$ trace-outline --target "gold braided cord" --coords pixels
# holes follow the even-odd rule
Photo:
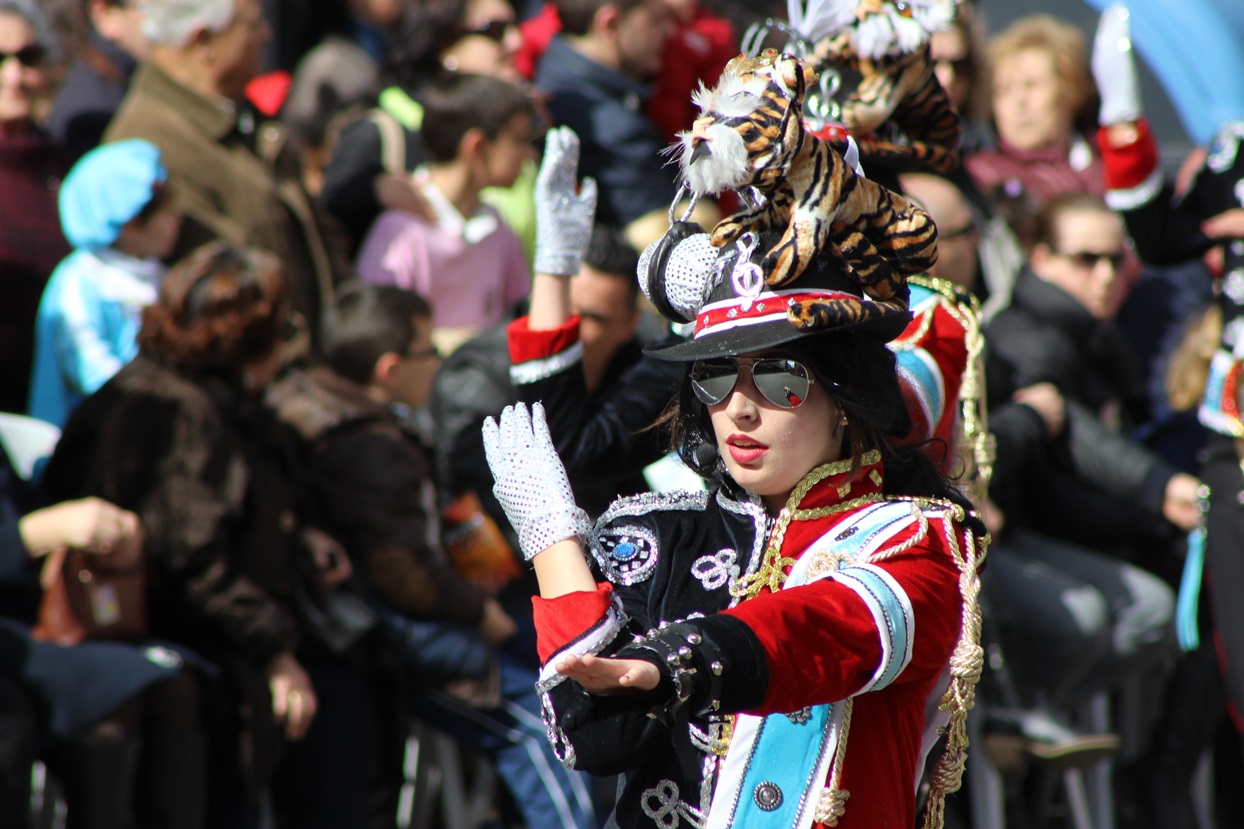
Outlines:
[[[820,794],[814,816],[814,821],[833,827],[837,826],[839,819],[845,814],[846,802],[850,796],[850,792],[840,788],[847,740],[852,720],[854,698],[849,698],[843,701],[844,709],[840,733],[828,782]]]
[[[980,644],[981,612],[978,599],[980,588],[979,568],[986,554],[989,537],[977,539],[969,529],[964,529],[962,548],[952,530],[953,522],[943,520],[943,528],[947,544],[960,571],[959,588],[963,603],[960,635],[950,659],[950,682],[938,708],[950,712],[949,721],[942,731],[947,740],[946,746],[932,773],[930,791],[925,811],[924,829],[942,829],[944,822],[945,795],[959,790],[967,757],[968,742],[966,724],[968,712],[974,705],[975,688],[983,669],[983,649]],[[955,522],[963,519],[962,509],[954,515]]]
[[[813,520],[848,511],[884,499],[880,493],[874,493],[827,506],[803,510],[797,506],[813,486],[828,477],[849,471],[854,463],[851,459],[824,464],[810,471],[793,490],[777,519],[761,565],[755,573],[742,575],[730,588],[731,595],[742,600],[754,599],[765,586],[772,592],[780,590],[786,579],[785,568],[792,566],[796,559],[782,556],[780,552],[786,529],[792,521]],[[878,463],[881,459],[879,450],[871,450],[862,457],[861,464],[867,466]],[[849,482],[838,488],[839,497],[843,497],[851,491]]]

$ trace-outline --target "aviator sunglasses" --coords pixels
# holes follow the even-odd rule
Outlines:
[[[803,403],[813,382],[811,374],[805,366],[795,360],[777,357],[758,359],[749,363],[730,358],[697,361],[692,366],[690,376],[692,388],[698,399],[707,405],[715,405],[726,399],[734,388],[744,367],[750,371],[753,382],[764,398],[776,406],[786,409],[795,409]]]

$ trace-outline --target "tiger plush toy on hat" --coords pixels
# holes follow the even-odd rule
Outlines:
[[[679,160],[683,178],[696,198],[730,188],[757,195],[756,203],[722,220],[712,231],[712,244],[719,247],[732,242],[745,233],[786,227],[781,239],[766,256],[761,266],[771,287],[794,282],[820,250],[834,250],[873,301],[907,303],[903,277],[927,270],[936,260],[936,229],[927,215],[902,196],[856,174],[835,148],[806,130],[801,110],[806,88],[817,78],[812,66],[790,54],[769,50],[755,58],[741,55],[728,63],[716,88],[699,90],[693,97],[702,114],[690,131],[680,135]],[[816,306],[791,309],[806,327],[817,327],[819,316]]]

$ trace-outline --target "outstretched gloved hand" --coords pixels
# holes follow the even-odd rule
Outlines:
[[[493,491],[511,524],[518,531],[520,548],[526,561],[555,543],[569,538],[585,536],[591,528],[587,516],[575,503],[564,466],[553,446],[542,404],[534,403],[530,416],[524,403],[519,403],[502,411],[499,425],[490,416],[483,424],[483,441],[488,464],[495,480]]]
[[[1130,35],[1130,14],[1126,6],[1120,3],[1108,7],[1102,14],[1094,40],[1091,65],[1101,100],[1099,123],[1103,126],[1137,121],[1143,114],[1132,41]]]
[[[577,273],[591,236],[597,196],[595,179],[585,178],[580,189],[576,187],[580,140],[572,130],[565,126],[551,129],[546,136],[544,155],[535,185],[536,229],[536,243],[533,272],[562,276],[572,276]]]

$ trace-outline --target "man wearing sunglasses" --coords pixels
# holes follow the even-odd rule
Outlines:
[[[1168,584],[1136,563],[1175,561],[1170,543],[1197,523],[1197,481],[1132,437],[1137,387],[1130,348],[1113,323],[1129,265],[1122,222],[1097,196],[1072,194],[1055,197],[1035,216],[1029,265],[1017,278],[1011,303],[986,328],[989,407],[999,449],[990,493],[1006,520],[994,551],[1000,625],[1020,628],[1027,646],[1021,681],[1043,689],[1053,706],[1075,705],[1091,693],[1156,667],[1173,649],[1173,594]],[[1071,620],[1064,611],[1078,601],[1102,609]],[[1097,651],[1089,642],[1107,643]]]

